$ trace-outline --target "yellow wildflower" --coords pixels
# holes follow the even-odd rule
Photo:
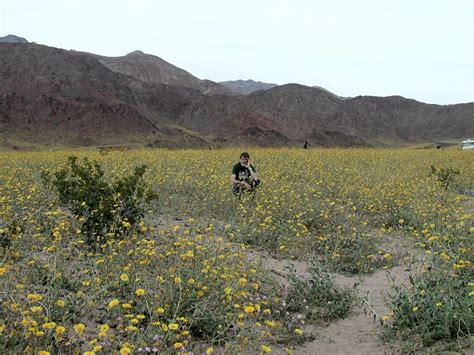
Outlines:
[[[127,355],[131,353],[131,349],[126,345],[124,345],[120,350],[120,355]]]
[[[36,307],[32,307],[31,306],[30,311],[34,313],[42,312],[43,308],[40,306],[34,306]]]
[[[110,309],[116,306],[120,303],[118,300],[119,299],[113,299],[113,300],[109,302],[108,307]]]
[[[28,300],[33,301],[39,301],[43,299],[43,296],[42,296],[38,294],[34,293],[32,294],[28,294],[27,296]]]
[[[75,324],[73,327],[77,334],[82,335],[86,326],[82,323],[78,323],[79,324]]]
[[[56,335],[57,337],[61,337],[66,331],[66,328],[63,326],[57,326],[55,330]]]
[[[47,329],[54,329],[56,327],[56,323],[54,322],[50,322],[48,323],[44,323],[42,326],[42,328]]]
[[[244,309],[244,312],[248,314],[250,314],[254,312],[255,312],[255,308],[253,306],[249,305],[250,306],[246,306]]]

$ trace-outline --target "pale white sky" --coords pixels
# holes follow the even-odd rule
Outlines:
[[[474,0],[210,0],[0,0],[0,36],[14,34],[38,43],[61,48],[86,51],[108,56],[121,56],[138,49],[160,57],[200,78],[217,81],[247,79],[280,84],[293,82],[311,86],[321,86],[341,96],[374,95],[378,96],[399,95],[428,103],[447,104],[474,101]]]

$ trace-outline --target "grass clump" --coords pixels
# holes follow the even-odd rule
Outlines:
[[[473,284],[468,281],[467,270],[457,270],[449,269],[441,265],[425,268],[420,274],[410,277],[410,283],[407,287],[398,285],[393,287],[393,291],[388,300],[388,304],[392,312],[391,321],[384,323],[384,334],[385,338],[397,337],[405,340],[418,342],[425,346],[429,346],[440,340],[447,341],[459,340],[466,336],[470,336],[474,330],[474,324],[472,294]]]
[[[455,183],[456,177],[456,176],[460,174],[461,173],[457,170],[451,167],[443,168],[444,167],[438,168],[434,167],[436,166],[431,165],[431,174],[442,187],[446,190],[452,185]]]
[[[329,274],[324,272],[318,263],[312,261],[307,277],[303,277],[296,274],[294,267],[290,269],[289,281],[291,286],[289,293],[286,298],[287,306],[288,311],[302,313],[310,321],[330,321],[336,319],[345,317],[349,312],[352,302],[352,297],[349,290],[339,288],[335,285],[333,277]]]

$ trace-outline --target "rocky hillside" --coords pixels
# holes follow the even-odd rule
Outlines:
[[[0,42],[9,43],[28,43],[28,41],[24,38],[9,34],[9,35],[2,37],[0,37]]]
[[[180,114],[179,123],[190,128],[221,136],[230,140],[237,135],[239,140],[248,144],[281,145],[307,140],[314,146],[364,146],[397,145],[405,143],[428,142],[457,139],[474,135],[474,103],[442,106],[426,104],[396,96],[390,97],[359,97],[352,99],[340,99],[327,91],[295,84],[289,84],[239,97],[224,97],[214,100],[204,97],[195,100]]]
[[[294,84],[284,85],[243,95],[217,93],[219,84],[200,80],[157,57],[135,52],[120,58],[108,58],[86,53],[55,48],[29,43],[0,43],[0,144],[5,147],[54,145],[81,146],[133,143],[144,146],[177,147],[200,147],[245,145],[262,146],[301,145],[306,139],[313,146],[385,146],[461,139],[474,136],[474,103],[451,105],[430,105],[397,96],[385,97],[360,97],[343,99],[325,90]]]
[[[94,142],[100,137],[111,137],[130,133],[146,133],[154,131],[154,126],[139,112],[134,93],[128,85],[125,77],[111,71],[91,55],[33,44],[11,43],[0,43],[0,127],[3,132],[34,143],[60,141],[66,144],[71,143]]]
[[[229,95],[233,93],[230,90],[223,86],[209,80],[201,80],[186,71],[175,66],[156,56],[147,54],[140,51],[135,51],[121,57],[115,57],[95,56],[98,60],[112,71],[132,76],[149,84],[162,84],[179,87],[185,87],[197,90],[207,95]]]

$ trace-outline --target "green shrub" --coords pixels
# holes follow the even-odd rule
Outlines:
[[[393,228],[406,229],[411,227],[414,228],[418,227],[419,223],[416,213],[406,206],[401,207],[394,203],[390,202],[387,207],[387,213],[381,214],[383,226],[386,228]]]
[[[17,238],[20,233],[21,235],[22,229],[22,228],[18,221],[14,220],[13,221],[0,228],[0,247],[1,247],[3,252],[4,252],[11,247],[13,240]]]
[[[388,304],[393,313],[392,321],[385,323],[385,336],[390,337],[397,335],[406,340],[411,339],[416,334],[424,346],[430,345],[439,340],[454,340],[473,333],[474,327],[472,293],[467,280],[468,278],[462,271],[458,272],[443,267],[437,268],[433,267],[426,271],[411,278],[409,287],[395,286],[393,291],[389,298]]]
[[[460,172],[450,167],[446,168],[440,167],[442,168],[437,168],[432,165],[431,166],[431,175],[440,183],[443,188],[447,190],[451,184],[452,185],[455,181],[456,175],[460,175]]]
[[[289,278],[291,289],[286,299],[288,311],[293,312],[299,312],[305,314],[307,319],[311,321],[321,320],[328,321],[344,317],[349,312],[352,301],[351,293],[347,290],[341,289],[334,284],[334,281],[330,274],[324,272],[319,264],[312,262],[310,268],[308,277],[304,278],[296,274],[295,269],[291,267]]]
[[[81,225],[81,231],[85,238],[88,245],[95,248],[101,245],[107,237],[118,237],[122,236],[135,227],[144,215],[144,204],[155,197],[148,186],[143,182],[143,176],[146,170],[146,165],[136,167],[132,175],[111,181],[105,176],[104,171],[96,161],[92,162],[85,158],[81,164],[76,156],[70,156],[68,160],[68,164],[55,172],[43,171],[42,177],[47,186],[52,186],[57,192],[59,196],[59,204],[70,209]]]

